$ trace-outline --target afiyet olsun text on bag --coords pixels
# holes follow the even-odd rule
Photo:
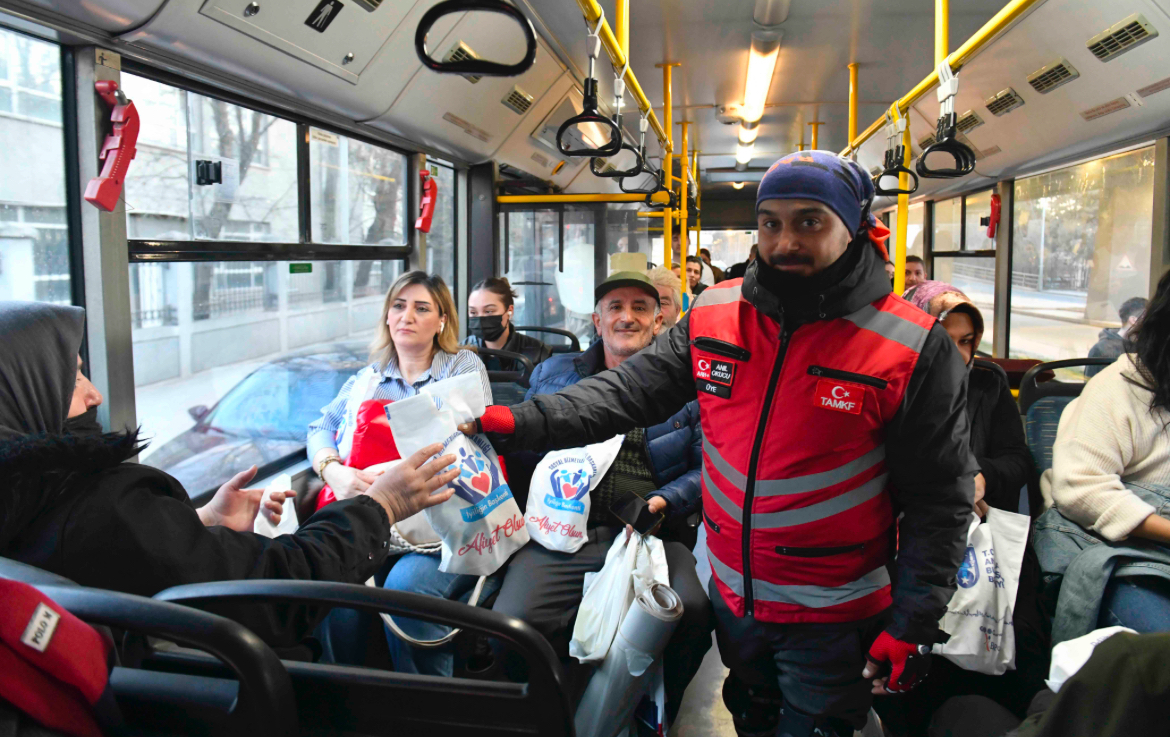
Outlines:
[[[525,517],[530,537],[549,550],[575,554],[586,542],[586,529],[591,509],[591,494],[614,461],[625,437],[619,435],[607,441],[584,447],[548,453],[537,466],[532,476]]]
[[[387,406],[389,421],[400,452],[406,457],[434,442],[443,443],[441,455],[454,453],[460,474],[450,485],[456,493],[449,501],[425,510],[424,514],[442,541],[440,571],[455,574],[489,575],[499,569],[513,553],[530,540],[524,519],[504,477],[497,456],[484,436],[467,437],[457,430],[457,425],[483,414],[485,403],[479,375],[469,374],[429,385],[426,393]]]

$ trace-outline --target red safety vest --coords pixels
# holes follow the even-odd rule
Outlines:
[[[890,579],[886,566],[893,552],[893,516],[885,457],[885,427],[898,410],[934,318],[899,297],[888,294],[848,316],[805,323],[789,334],[741,296],[741,279],[709,287],[690,313],[691,354],[704,434],[703,503],[710,560],[719,591],[736,616],[753,615],[764,622],[851,622],[879,613],[891,604]]]

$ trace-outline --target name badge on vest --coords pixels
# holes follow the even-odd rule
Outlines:
[[[820,379],[817,383],[813,401],[814,405],[821,408],[858,415],[861,413],[866,390],[858,385],[826,379]]]
[[[734,361],[701,357],[697,359],[695,376],[697,390],[725,398],[730,398],[731,390],[734,381],[736,370],[736,365]]]

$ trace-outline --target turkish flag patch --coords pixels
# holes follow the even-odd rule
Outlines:
[[[820,379],[817,383],[813,401],[814,405],[818,407],[857,415],[861,413],[865,394],[865,388],[855,384],[828,379]]]

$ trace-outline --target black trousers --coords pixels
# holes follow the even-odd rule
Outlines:
[[[736,617],[724,602],[712,578],[709,590],[716,621],[716,637],[723,662],[742,683],[752,687],[780,687],[786,710],[790,708],[808,717],[845,721],[858,730],[864,726],[872,702],[871,681],[861,678],[868,650],[885,624],[884,614],[854,622],[835,624],[779,624],[760,621],[752,617]]]
[[[493,610],[523,619],[548,639],[558,656],[567,659],[573,627],[582,598],[585,574],[600,570],[617,535],[625,533],[623,528],[606,526],[589,529],[587,543],[574,554],[551,551],[532,541],[512,557]],[[687,686],[698,670],[711,642],[713,623],[710,603],[696,574],[694,556],[682,543],[666,542],[664,548],[669,570],[670,585],[682,599],[685,611],[667,648],[664,660],[665,684],[670,719],[675,715]],[[527,670],[521,659],[506,652],[501,654],[507,675],[516,680],[526,680]]]

